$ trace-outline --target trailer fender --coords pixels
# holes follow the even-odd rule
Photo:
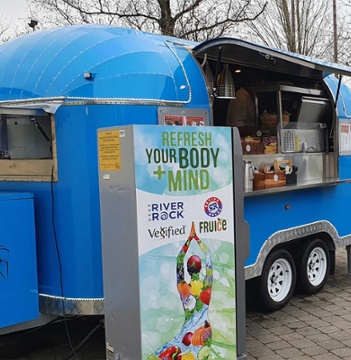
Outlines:
[[[315,237],[319,234],[327,234],[331,242],[330,241],[329,249],[331,253],[331,268],[330,272],[334,272],[335,262],[332,256],[334,249],[348,246],[351,242],[351,235],[348,235],[340,237],[334,225],[327,221],[324,220],[315,222],[292,228],[286,229],[273,233],[263,244],[259,252],[256,260],[254,264],[245,267],[245,279],[248,280],[257,277],[261,275],[266,260],[271,251],[278,246],[284,248],[284,244],[288,244],[295,240],[308,237]]]

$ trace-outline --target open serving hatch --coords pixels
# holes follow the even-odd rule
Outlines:
[[[264,46],[233,38],[218,38],[203,42],[193,49],[194,54],[197,58],[201,59],[205,58],[205,53],[208,59],[218,60],[220,52],[220,62],[227,63],[241,64],[245,66],[303,76],[306,77],[322,78],[328,73],[335,73],[337,74],[351,76],[351,67],[333,63],[294,53]]]

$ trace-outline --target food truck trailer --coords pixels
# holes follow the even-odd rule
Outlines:
[[[335,267],[335,249],[344,247],[348,250],[351,243],[351,228],[347,210],[351,201],[351,94],[341,77],[351,75],[351,68],[232,38],[218,38],[199,43],[107,25],[79,25],[34,32],[0,45],[0,199],[3,236],[0,241],[0,283],[3,293],[9,296],[1,307],[2,332],[20,328],[48,315],[104,315],[104,309],[102,235],[101,214],[105,214],[100,197],[99,182],[111,176],[102,172],[104,159],[97,137],[100,129],[118,130],[122,126],[163,126],[172,134],[184,129],[226,128],[232,133],[233,165],[236,250],[237,302],[244,303],[245,284],[241,277],[254,283],[254,296],[269,311],[279,310],[288,303],[295,289],[311,295],[320,291]],[[203,210],[208,214],[214,210],[211,220],[197,226],[198,235],[226,231],[225,219],[216,211],[220,206],[220,199],[214,197]],[[174,182],[185,190],[199,185],[199,177],[194,175],[191,179]],[[237,333],[245,333],[245,311],[237,311]],[[118,205],[113,215],[118,221],[133,222]],[[245,344],[240,338],[237,343],[237,357],[244,358]],[[189,153],[189,171],[196,168],[196,159]],[[220,179],[223,174],[214,169],[213,173]],[[207,147],[203,140],[198,146]],[[250,229],[249,241],[246,223]]]

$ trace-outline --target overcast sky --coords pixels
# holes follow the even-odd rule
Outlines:
[[[27,11],[27,7],[26,0],[0,0],[0,15],[3,15],[3,18],[7,19],[7,18],[11,19],[16,22],[18,21],[20,22],[26,20],[26,19],[29,15]]]

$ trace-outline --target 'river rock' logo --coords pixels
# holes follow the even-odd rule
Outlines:
[[[175,202],[161,203],[156,203],[148,204],[148,215],[149,221],[162,221],[180,219],[184,219],[184,203],[181,201],[173,201]]]
[[[222,203],[220,199],[216,197],[211,197],[207,199],[204,205],[204,210],[207,215],[211,217],[217,217],[222,211]]]

